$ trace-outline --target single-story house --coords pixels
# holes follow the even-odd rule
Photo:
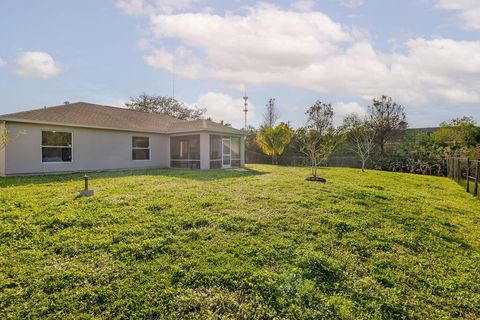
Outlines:
[[[0,176],[70,172],[113,170],[153,168],[183,168],[202,169],[243,167],[245,160],[244,136],[242,131],[205,119],[187,121],[161,114],[146,113],[115,107],[78,102],[68,104],[3,115],[0,115],[0,133],[6,128],[10,138],[10,143],[0,151]]]

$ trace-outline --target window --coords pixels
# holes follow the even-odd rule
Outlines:
[[[150,160],[150,138],[148,137],[132,137],[132,160]]]
[[[170,138],[171,158],[171,167],[178,168],[183,168],[200,169],[200,135],[189,135],[187,136],[176,136]]]
[[[42,162],[46,163],[59,162],[72,162],[72,133],[67,132],[49,131],[42,131]]]

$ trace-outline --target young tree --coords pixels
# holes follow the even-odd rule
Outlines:
[[[284,123],[281,123],[274,128],[270,127],[263,127],[259,132],[256,139],[257,143],[264,153],[272,157],[272,164],[278,164],[278,160],[277,157],[281,155],[287,146],[290,142],[293,136],[293,130]]]
[[[385,152],[385,145],[393,136],[401,131],[405,130],[407,126],[406,117],[403,106],[398,104],[392,100],[392,98],[384,95],[378,98],[374,98],[372,106],[369,106],[369,120],[375,133],[375,137],[378,148],[379,147],[381,156],[384,156]]]
[[[354,152],[360,157],[362,164],[362,171],[365,172],[365,167],[375,146],[375,133],[367,119],[361,119],[357,114],[353,113],[345,117],[343,124],[343,128],[345,131],[345,135],[347,140],[350,144]]]
[[[298,140],[300,144],[300,152],[304,153],[309,158],[311,165],[312,175],[314,179],[317,179],[317,169],[320,164],[327,161],[332,152],[333,152],[339,141],[338,133],[333,126],[333,117],[334,113],[331,104],[325,104],[318,100],[306,112],[308,119],[306,125],[297,131]]]
[[[8,132],[6,128],[5,128],[1,130],[0,131],[0,151],[4,149],[8,143],[9,141],[8,136]]]
[[[8,128],[4,128],[0,130],[0,151],[4,149],[9,143],[15,140],[21,136],[26,134],[26,131],[21,131],[17,133],[17,135],[12,138],[9,137],[9,133],[7,129]]]
[[[171,116],[183,120],[194,120],[202,118],[206,114],[206,109],[197,107],[191,108],[184,103],[173,98],[161,96],[148,95],[144,93],[137,97],[131,97],[129,102],[125,102],[125,106],[132,110],[150,113],[159,113]]]
[[[275,100],[274,98],[270,98],[266,106],[267,108],[266,112],[264,115],[264,119],[263,126],[273,128],[278,120],[279,116],[279,113],[275,105]]]

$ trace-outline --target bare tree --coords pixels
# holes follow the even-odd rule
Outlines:
[[[125,106],[132,110],[150,113],[160,113],[184,120],[193,120],[202,118],[206,112],[206,108],[195,107],[191,108],[184,103],[173,98],[161,96],[148,95],[144,93],[139,96],[130,98],[130,101],[125,103]]]
[[[326,162],[331,154],[335,149],[339,141],[338,133],[333,126],[333,117],[334,113],[331,104],[325,104],[320,101],[316,101],[306,112],[308,119],[306,125],[302,128],[297,130],[297,135],[300,146],[300,152],[304,153],[310,160],[311,164],[312,175],[314,179],[317,179],[317,169],[320,164]]]
[[[369,106],[369,120],[375,133],[376,142],[382,156],[385,154],[385,145],[393,136],[401,131],[405,130],[408,125],[406,121],[406,117],[403,106],[398,104],[390,97],[383,95],[378,98],[374,98],[372,106]]]
[[[353,113],[346,116],[344,120],[343,127],[346,137],[348,141],[351,145],[353,151],[360,157],[362,164],[362,171],[365,172],[366,163],[369,159],[375,147],[375,132],[367,119],[361,119],[357,114]]]
[[[263,126],[266,127],[273,128],[278,120],[279,118],[279,113],[276,107],[275,102],[275,98],[270,98],[266,106],[267,108],[266,112],[264,115],[264,119]]]
[[[0,151],[4,149],[9,143],[15,140],[21,136],[26,134],[26,131],[21,131],[19,132],[12,138],[9,137],[9,133],[6,127],[2,129],[0,129]]]

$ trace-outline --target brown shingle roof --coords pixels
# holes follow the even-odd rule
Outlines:
[[[209,120],[203,119],[187,121],[178,122],[171,126],[169,132],[172,133],[177,133],[195,131],[201,130],[217,132],[232,133],[241,133],[240,130],[229,127]]]
[[[145,132],[166,133],[174,133],[198,131],[212,131],[224,133],[231,133],[240,134],[241,131],[207,120],[196,120],[190,121],[180,120],[168,115],[147,113],[115,107],[94,104],[82,102],[68,104],[50,107],[15,113],[0,116],[0,120],[20,122],[53,124],[84,127],[111,129]]]

